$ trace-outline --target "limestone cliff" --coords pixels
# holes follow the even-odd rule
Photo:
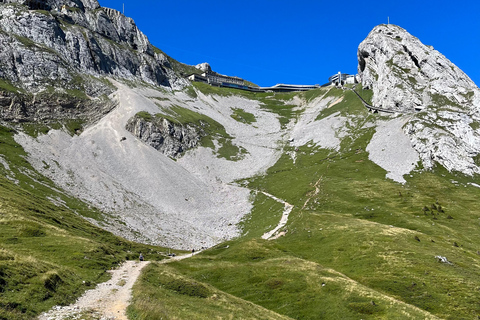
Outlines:
[[[68,82],[73,80],[76,72],[97,76],[113,76],[130,79],[139,79],[152,84],[169,86],[176,78],[165,55],[154,48],[143,33],[137,28],[133,20],[112,9],[100,8],[97,2],[92,0],[84,3],[80,1],[53,1],[44,1],[49,4],[50,11],[40,10],[29,10],[29,6],[14,4],[0,4],[0,13],[2,30],[0,34],[2,62],[0,76],[24,88],[36,89],[49,83],[54,85],[58,81]]]
[[[77,104],[79,94],[84,101],[83,105],[89,105],[94,100],[112,92],[112,87],[102,78],[107,77],[140,81],[155,85],[168,86],[182,86],[184,80],[177,76],[171,67],[168,59],[164,54],[152,46],[145,35],[138,29],[133,20],[113,9],[101,8],[96,0],[74,0],[70,1],[54,0],[38,0],[34,1],[16,0],[0,1],[0,80],[0,97],[17,96],[16,101],[21,101],[20,105],[13,104],[8,106],[16,110],[12,114],[21,113],[22,105],[28,108],[36,108],[33,114],[41,113],[31,102],[35,99],[31,96],[40,92],[50,92],[61,93],[72,98],[70,103]],[[23,118],[34,119],[23,112]],[[102,101],[94,101],[94,104],[102,104]],[[56,104],[60,109],[62,104]]]
[[[372,101],[374,105],[386,109],[412,112],[430,106],[436,106],[440,104],[459,105],[470,108],[475,97],[479,103],[478,88],[468,76],[433,47],[425,45],[418,39],[400,27],[393,25],[379,25],[373,29],[364,41],[358,47],[358,71],[364,88],[371,88],[375,92]]]
[[[358,70],[363,87],[373,89],[372,104],[377,107],[411,114],[409,121],[405,124],[404,129],[421,158],[424,167],[431,168],[437,163],[452,171],[459,171],[469,175],[480,172],[477,156],[480,152],[480,90],[468,76],[433,47],[425,45],[405,30],[395,25],[381,25],[374,28],[358,48]]]

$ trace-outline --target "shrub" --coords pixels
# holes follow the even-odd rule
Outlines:
[[[33,223],[29,223],[20,227],[18,230],[18,236],[23,237],[42,237],[46,236],[46,233],[43,227],[42,227],[38,224]]]
[[[45,288],[52,291],[56,291],[57,288],[59,284],[61,284],[63,281],[56,271],[48,271],[43,277],[43,284]]]

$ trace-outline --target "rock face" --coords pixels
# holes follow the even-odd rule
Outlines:
[[[106,98],[92,99],[85,97],[77,97],[64,94],[42,93],[34,95],[16,94],[0,91],[0,119],[11,122],[52,122],[50,121],[62,122],[63,120],[80,119],[86,122],[94,122],[107,113],[112,110],[115,106],[114,102]]]
[[[53,0],[43,1],[50,11],[30,10],[28,6],[16,4],[0,4],[0,59],[0,76],[25,89],[36,90],[47,85],[56,85],[60,82],[67,83],[73,82],[78,73],[96,76],[110,76],[131,79],[138,79],[152,84],[169,86],[176,78],[165,55],[155,50],[146,37],[136,26],[133,20],[112,9],[100,8],[97,1],[68,1]],[[14,1],[22,3],[30,1]]]
[[[54,9],[60,10],[63,5],[70,7],[74,7],[76,8],[93,10],[99,8],[100,6],[97,0],[69,0],[71,1],[65,0],[2,0],[0,2],[7,3],[16,3],[21,4],[27,6],[32,10],[37,9],[49,10]]]
[[[104,109],[109,109],[104,103],[106,99],[98,99],[112,93],[114,88],[104,77],[143,81],[150,84],[165,86],[183,86],[185,81],[177,76],[171,67],[166,56],[152,46],[145,35],[138,29],[133,20],[113,9],[101,8],[96,0],[0,0],[0,80],[0,104],[2,118],[6,120],[17,114],[22,115],[15,120],[22,121],[34,121],[47,118],[49,113],[34,103],[36,94],[46,92],[61,95],[65,103],[52,102],[56,109],[66,111],[62,106],[66,104],[88,108],[88,114],[97,105],[100,115]],[[15,97],[12,105],[11,97]]]
[[[450,171],[458,171],[469,175],[480,173],[478,157],[480,153],[480,90],[469,77],[440,53],[429,46],[425,45],[405,30],[395,25],[381,25],[374,28],[358,48],[358,69],[363,87],[372,89],[374,94],[372,100],[374,106],[409,114],[409,119],[403,127],[413,146],[419,154],[424,167],[428,169],[434,167],[437,162]]]
[[[380,106],[385,109],[412,112],[430,106],[435,106],[441,104],[464,105],[471,105],[475,97],[479,102],[478,88],[468,76],[440,53],[429,46],[424,45],[416,38],[400,27],[393,25],[379,25],[373,29],[364,41],[358,47],[358,70],[363,87],[373,89],[374,95],[372,101],[375,106]]]
[[[126,129],[141,140],[169,157],[178,158],[187,150],[196,147],[199,143],[201,138],[206,135],[202,129],[192,124],[181,125],[173,123],[165,118],[156,118],[146,119],[137,115],[127,121]]]
[[[208,72],[212,71],[210,64],[206,62],[199,64],[195,66],[198,69],[204,72]]]

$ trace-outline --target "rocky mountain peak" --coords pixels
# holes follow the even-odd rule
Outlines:
[[[9,107],[0,109],[0,118],[18,121],[33,121],[63,118],[66,112],[70,118],[81,118],[96,119],[105,112],[111,109],[111,102],[105,103],[105,97],[113,91],[114,87],[106,78],[143,82],[154,85],[169,87],[183,87],[186,81],[178,76],[171,66],[167,56],[153,46],[148,39],[137,27],[134,21],[116,10],[100,7],[98,0],[0,0],[0,80],[0,107]],[[71,114],[71,110],[79,111],[79,106],[87,106],[85,110]],[[62,96],[62,104],[57,101],[58,95]],[[40,106],[40,101],[52,108]],[[78,108],[68,109],[72,104]]]
[[[398,26],[389,24],[376,26],[359,46],[358,51],[358,71],[364,88],[373,88],[374,95],[372,101],[374,105],[387,109],[405,112],[412,112],[431,106],[449,105],[452,107],[471,108],[475,101],[479,101],[479,90],[472,80],[462,71],[443,55],[431,46],[424,45],[419,39],[411,35],[404,29]]]
[[[358,48],[358,70],[363,87],[373,90],[372,104],[379,108],[406,113],[403,131],[410,140],[412,146],[418,153],[424,168],[430,169],[439,164],[448,170],[460,172],[469,175],[480,174],[480,90],[468,76],[443,55],[432,47],[425,45],[417,38],[408,33],[405,29],[395,25],[379,25],[372,30]]]
[[[212,71],[210,64],[206,62],[199,64],[195,66],[198,69],[204,72],[208,72]]]

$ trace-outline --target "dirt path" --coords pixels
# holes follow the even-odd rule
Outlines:
[[[315,190],[312,194],[311,192],[303,205],[301,210],[304,210],[305,208],[313,197],[316,196],[320,192],[320,188],[318,186],[321,182],[323,178],[323,174],[316,182],[314,185]],[[327,168],[328,170],[328,165]]]
[[[48,312],[40,315],[38,320],[70,320],[83,319],[88,316],[88,319],[107,320],[127,320],[126,309],[128,307],[131,296],[131,290],[142,270],[145,266],[149,264],[149,261],[140,262],[138,261],[125,261],[119,268],[109,271],[112,275],[111,279],[103,283],[98,284],[96,288],[85,292],[74,304],[63,307],[57,306],[53,308]],[[167,263],[188,258],[200,252],[199,251],[192,254],[187,254],[163,260],[161,263]]]
[[[262,235],[262,239],[269,240],[274,240],[284,235],[285,233],[284,231],[278,232],[278,231],[285,226],[288,221],[289,215],[294,207],[293,205],[268,193],[262,191],[263,194],[285,205],[283,213],[278,225],[273,229],[271,231],[267,232]],[[301,210],[305,209],[310,200],[320,192],[318,185],[321,183],[323,177],[322,175],[314,185],[315,190],[312,192],[303,205]]]
[[[273,229],[271,231],[267,232],[262,235],[262,239],[269,240],[273,240],[277,238],[282,235],[282,231],[276,235],[275,235],[281,228],[285,226],[288,221],[288,217],[294,206],[272,195],[265,192],[261,192],[265,195],[285,205],[284,210],[281,218],[278,225]]]

